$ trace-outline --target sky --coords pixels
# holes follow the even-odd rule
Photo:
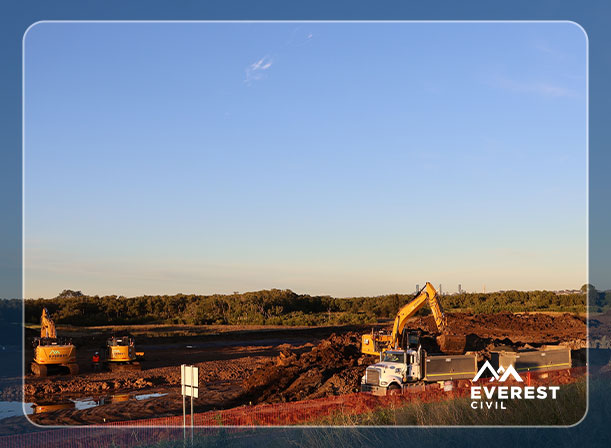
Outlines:
[[[40,23],[31,28],[25,37],[24,184],[24,297],[53,297],[66,288],[94,295],[189,294],[231,293],[274,288],[341,297],[413,292],[417,283],[443,284],[443,292],[476,291],[580,288],[587,280],[587,99],[586,36],[576,24],[568,23]]]

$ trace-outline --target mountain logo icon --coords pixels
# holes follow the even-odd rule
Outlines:
[[[486,361],[482,367],[481,367],[472,381],[477,381],[487,370],[491,375],[490,381],[496,380],[500,382],[505,382],[511,375],[517,382],[523,382],[523,380],[520,376],[515,369],[513,365],[509,365],[506,369],[501,365],[497,371],[492,366],[489,361]]]

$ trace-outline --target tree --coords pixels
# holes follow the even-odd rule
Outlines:
[[[581,292],[585,293],[589,290],[596,291],[596,288],[591,284],[585,284],[580,288]]]

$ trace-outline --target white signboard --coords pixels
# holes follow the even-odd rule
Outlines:
[[[198,373],[198,367],[183,365],[181,367],[181,387],[182,395],[198,398],[198,388],[199,384]]]

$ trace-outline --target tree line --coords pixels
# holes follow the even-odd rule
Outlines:
[[[57,323],[86,326],[158,323],[181,324],[284,325],[363,324],[393,318],[401,306],[413,299],[415,295],[395,294],[373,297],[335,298],[328,296],[312,296],[287,290],[273,289],[225,295],[147,295],[129,298],[121,296],[89,296],[77,291],[66,290],[53,299],[35,299],[25,300],[24,318],[26,323],[38,324],[43,307],[47,307]],[[505,291],[488,293],[465,293],[441,296],[441,303],[446,311],[459,310],[481,313],[532,311],[586,312],[586,293],[558,294],[548,291]],[[609,308],[609,293],[590,292],[590,304],[593,311],[602,311]],[[428,308],[424,308],[420,314],[429,314]]]

